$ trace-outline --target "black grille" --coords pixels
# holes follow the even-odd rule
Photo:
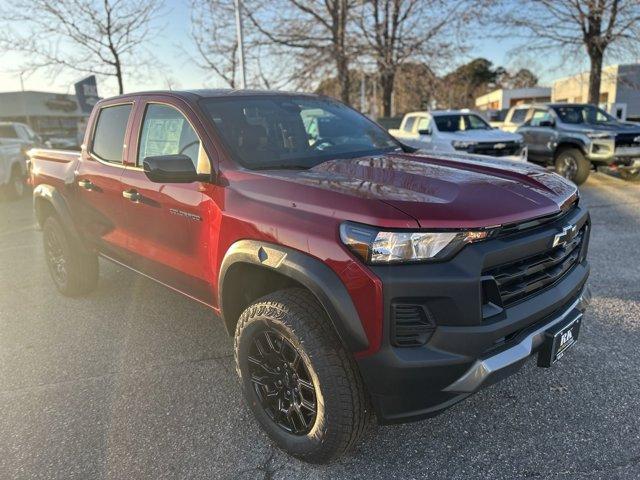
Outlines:
[[[586,227],[583,227],[576,236],[562,245],[557,246],[545,252],[493,268],[482,273],[485,275],[494,277],[497,284],[503,306],[506,307],[526,298],[557,282],[580,261],[582,243],[585,236]]]
[[[640,140],[638,141],[634,140],[640,136],[640,131],[635,133],[621,133],[616,136],[615,143],[616,147],[640,147]]]
[[[394,346],[403,347],[411,347],[424,345],[428,340],[435,329],[435,325],[424,305],[399,302],[393,302],[391,308],[391,342]]]
[[[519,143],[508,141],[506,142],[481,142],[469,148],[468,152],[470,153],[500,157],[501,156],[509,156],[518,154],[522,147]],[[496,148],[496,145],[505,145],[501,148]]]

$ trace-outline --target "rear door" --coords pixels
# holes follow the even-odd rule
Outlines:
[[[124,203],[123,207],[128,247],[135,259],[133,266],[141,272],[161,282],[208,304],[212,303],[208,255],[210,250],[208,242],[204,192],[204,184],[200,182],[186,183],[153,183],[147,177],[142,168],[144,157],[183,154],[190,157],[199,173],[211,173],[211,166],[200,139],[186,113],[189,107],[170,97],[159,97],[141,104],[134,129],[138,134],[132,142],[133,149],[121,178],[121,189],[119,193]]]
[[[127,240],[122,228],[124,218],[122,209],[123,203],[120,180],[124,167],[123,160],[129,152],[127,148],[129,127],[132,117],[134,100],[126,101],[119,100],[102,106],[95,114],[90,143],[82,147],[81,158],[75,173],[75,187],[79,201],[74,203],[77,207],[80,226],[85,236],[91,240],[103,253],[122,261],[127,261]]]

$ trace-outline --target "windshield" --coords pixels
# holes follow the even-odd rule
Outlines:
[[[553,107],[554,110],[563,123],[572,124],[604,124],[613,122],[617,122],[614,118],[601,109],[591,105],[573,105],[569,106],[563,106]]]
[[[477,115],[469,114],[449,114],[445,115],[440,115],[434,116],[434,120],[440,132],[453,132],[469,130],[483,130],[492,128],[487,122]]]
[[[254,169],[267,168],[310,168],[329,159],[340,158],[350,158],[380,153],[401,148],[399,144],[385,131],[360,114],[342,104],[332,100],[289,96],[270,96],[266,97],[247,97],[207,99],[203,101],[204,108],[228,146],[243,166]]]

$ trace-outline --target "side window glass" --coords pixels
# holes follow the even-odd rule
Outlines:
[[[511,120],[511,122],[516,123],[521,123],[525,120],[527,111],[527,109],[518,109],[513,112],[513,114]]]
[[[429,127],[430,122],[428,117],[421,117],[418,122],[417,130],[420,131],[427,130]]]
[[[415,115],[411,117],[407,118],[403,127],[403,131],[410,133],[413,132],[413,129],[416,119]]]
[[[102,108],[99,114],[95,129],[92,149],[93,153],[102,160],[115,163],[122,163],[124,143],[128,119],[132,108],[130,104]]]
[[[189,157],[199,173],[210,173],[210,164],[199,139],[196,133],[187,120],[179,111],[170,106],[157,104],[149,104],[146,109],[141,132],[137,164],[141,166],[144,158],[153,156],[170,155],[185,155]]]
[[[7,125],[0,125],[0,138],[18,138],[17,132],[16,131],[13,125],[9,124]]]
[[[550,113],[546,110],[535,110],[531,119],[531,126],[536,127],[540,126],[540,122],[547,121],[551,120]]]

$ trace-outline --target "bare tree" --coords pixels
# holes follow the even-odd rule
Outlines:
[[[569,57],[584,48],[590,60],[589,90],[588,103],[598,104],[602,73],[603,61],[606,53],[621,57],[640,52],[640,0],[521,0],[516,6],[502,15],[500,20],[508,22],[514,34],[524,38],[527,43],[522,47],[531,50],[562,49]]]
[[[360,35],[366,42],[369,54],[375,63],[381,89],[383,113],[386,117],[391,115],[393,93],[396,75],[401,66],[408,62],[422,61],[433,66],[437,62],[441,64],[451,60],[452,56],[461,49],[462,43],[458,42],[458,31],[476,18],[479,10],[486,4],[482,1],[460,0],[364,0],[361,4],[361,12],[358,16]]]
[[[233,0],[191,0],[191,28],[190,37],[196,48],[195,60],[198,66],[205,70],[212,71],[230,87],[235,89],[238,72],[238,46],[235,28],[234,5]]]
[[[291,53],[296,52],[297,65],[295,75],[299,82],[312,78],[317,80],[319,72],[326,73],[328,63],[333,66],[340,85],[340,99],[349,104],[350,92],[349,63],[354,53],[354,45],[350,40],[350,31],[349,26],[352,10],[355,0],[276,0],[262,3],[261,8],[246,9],[246,13],[254,27],[270,42],[284,49],[280,54],[289,58],[291,63]]]
[[[391,116],[393,91],[396,74],[400,66],[407,61],[423,60],[428,56],[428,44],[447,26],[449,21],[458,10],[463,1],[455,1],[450,4],[439,0],[364,0],[361,5],[362,10],[358,16],[359,29],[369,48],[369,53],[373,59],[379,76],[378,80],[382,91],[382,112],[385,117]],[[449,53],[439,49],[438,54],[443,56]],[[439,9],[443,14],[436,13]]]
[[[13,29],[0,31],[0,50],[19,52],[28,59],[22,68],[29,71],[40,69],[65,69],[82,73],[114,77],[117,81],[119,93],[124,93],[124,68],[133,65],[142,45],[148,40],[153,22],[160,13],[159,0],[139,0],[135,2],[124,0],[12,0],[0,14],[0,18],[20,27],[18,32]]]
[[[191,45],[183,48],[184,52],[203,70],[211,72],[231,88],[237,88],[240,72],[235,15],[234,0],[191,0]],[[278,64],[278,52],[274,52],[274,46],[270,41],[265,44],[264,38],[249,25],[245,24],[244,33],[245,55],[245,63],[247,71],[247,86],[258,88],[276,88],[286,85],[290,80],[287,71]],[[261,4],[257,1],[244,0],[243,5],[243,18],[247,12],[259,10]]]

